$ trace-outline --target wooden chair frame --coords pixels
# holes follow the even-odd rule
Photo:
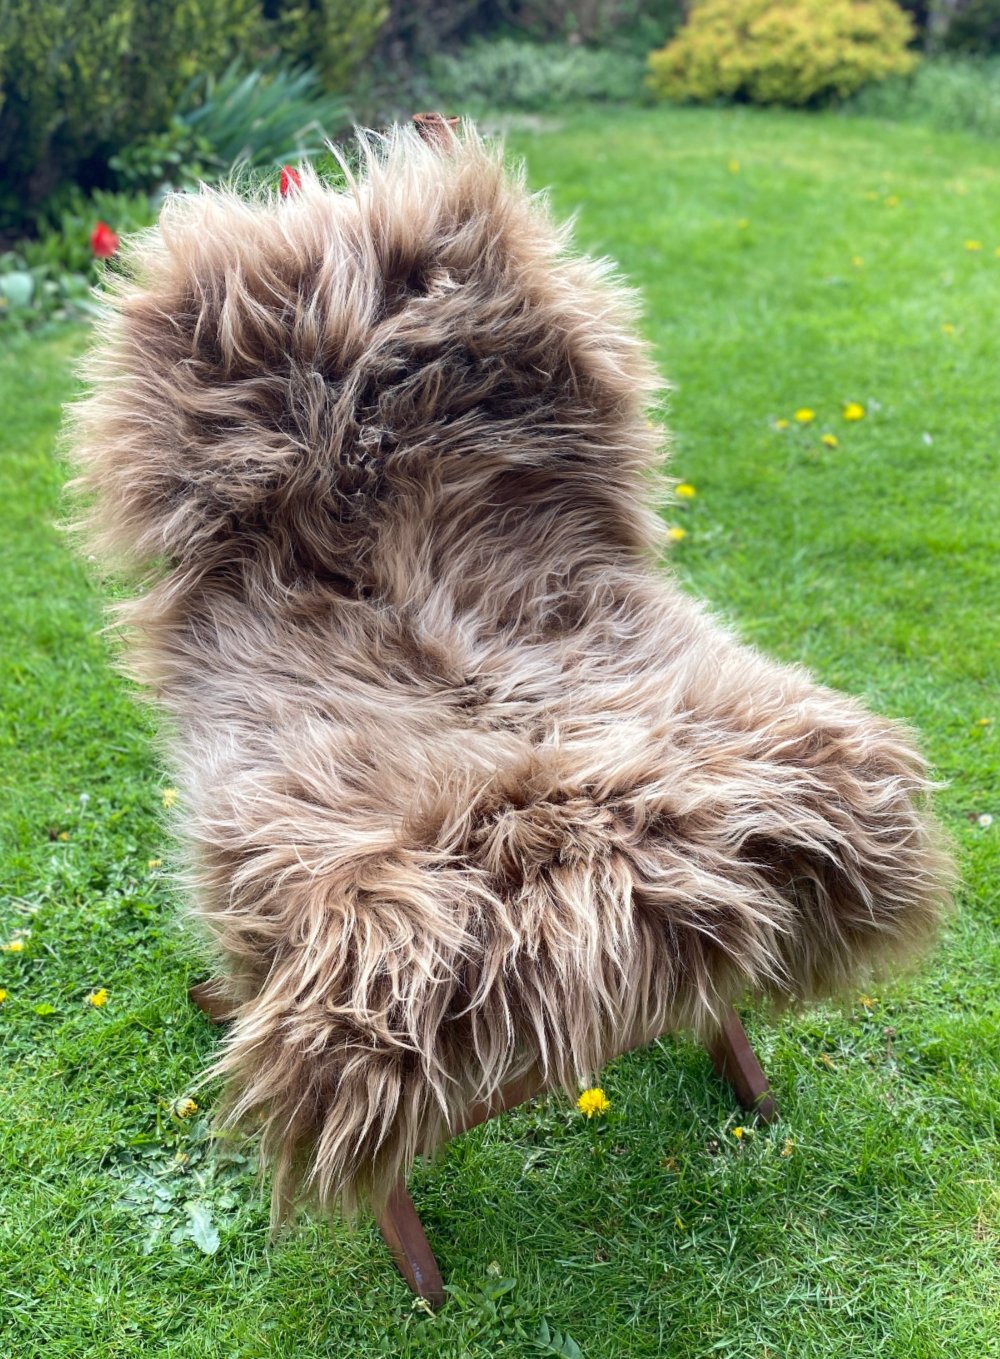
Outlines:
[[[446,1301],[444,1280],[404,1178],[400,1179],[378,1218],[378,1226],[396,1266],[414,1294],[425,1300],[431,1308],[437,1309]],[[730,1006],[723,1014],[718,1031],[706,1047],[720,1077],[730,1084],[740,1104],[763,1124],[772,1122],[778,1113],[767,1080],[737,1013]],[[502,1113],[515,1108],[540,1093],[546,1087],[527,1079],[504,1088],[494,1099],[471,1107],[452,1135],[457,1136]],[[224,1024],[230,1017],[218,986],[210,980],[190,988],[190,999],[215,1024]]]

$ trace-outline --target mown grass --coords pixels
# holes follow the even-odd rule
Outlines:
[[[586,1355],[588,1359],[643,1357],[975,1359],[1000,1353],[1000,1034],[995,560],[998,508],[995,320],[1000,306],[1000,173],[979,143],[903,127],[775,114],[654,110],[572,122],[513,142],[562,211],[578,209],[583,243],[614,255],[645,293],[648,330],[673,381],[674,468],[699,494],[671,517],[688,531],[673,556],[682,578],[757,643],[915,725],[944,785],[938,807],[959,847],[964,879],[960,910],[922,975],[841,1009],[750,1024],[782,1105],[778,1126],[735,1137],[741,1117],[694,1045],[674,1039],[616,1062],[601,1078],[614,1106],[602,1131],[551,1099],[460,1138],[413,1185],[454,1295],[437,1319],[422,1314],[392,1272],[374,1230],[306,1223],[271,1246],[264,1199],[245,1156],[212,1157],[203,1115],[171,1116],[216,1040],[184,995],[199,970],[197,943],[179,927],[150,721],[109,666],[97,589],[53,526],[62,474],[52,447],[80,333],[21,341],[0,358],[0,705],[0,941],[23,939],[22,951],[0,953],[0,1044],[0,1351],[26,1359],[78,1356],[407,1356]],[[862,402],[865,419],[845,423],[842,402]],[[86,1003],[96,987],[108,988],[104,1008]],[[802,406],[817,412],[807,427],[791,419]]]

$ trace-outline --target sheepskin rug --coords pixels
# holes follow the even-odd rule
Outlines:
[[[722,1005],[749,992],[790,1003],[827,996],[920,949],[949,895],[950,865],[926,810],[926,769],[905,729],[738,642],[660,568],[659,435],[646,420],[659,380],[637,329],[636,301],[606,263],[582,257],[498,151],[466,126],[446,154],[406,130],[359,140],[360,168],[334,189],[304,171],[302,187],[249,202],[226,190],[171,197],[157,228],[132,242],[86,371],[91,389],[76,412],[71,440],[88,509],[88,548],[137,587],[121,610],[131,669],[157,703],[180,796],[192,905],[215,941],[235,1015],[218,1060],[228,1119],[259,1128],[280,1214],[303,1195],[324,1206],[380,1203],[414,1158],[444,1140],[467,1106],[526,1076],[574,1090],[615,1054],[668,1028],[706,1033]]]

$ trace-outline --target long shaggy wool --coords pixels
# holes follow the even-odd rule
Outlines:
[[[924,809],[926,770],[905,730],[735,640],[654,565],[662,524],[651,508],[658,441],[645,416],[658,381],[636,329],[635,302],[605,264],[576,256],[540,201],[468,127],[446,155],[406,131],[360,142],[362,169],[337,191],[306,175],[300,192],[249,202],[226,190],[170,198],[157,229],[135,241],[87,370],[93,389],[76,414],[73,442],[90,507],[90,547],[141,584],[125,611],[132,669],[163,709],[191,856],[192,898],[222,957],[236,1016],[215,1069],[228,1077],[228,1116],[260,1125],[280,1210],[302,1192],[327,1205],[382,1199],[400,1172],[446,1137],[467,1106],[525,1075],[572,1088],[621,1050],[671,1027],[706,1032],[722,1005],[748,992],[788,1002],[829,995],[925,942],[948,895],[950,866]]]

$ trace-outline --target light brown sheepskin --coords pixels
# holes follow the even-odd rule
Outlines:
[[[530,1073],[572,1089],[623,1048],[673,1027],[705,1032],[722,1004],[749,992],[791,1001],[834,994],[870,968],[910,955],[931,934],[948,891],[949,866],[925,811],[926,771],[905,730],[735,640],[654,565],[662,525],[650,506],[658,443],[644,412],[658,384],[627,293],[604,264],[574,255],[541,202],[468,127],[448,156],[405,131],[361,142],[362,172],[338,191],[305,174],[300,192],[249,202],[228,191],[170,198],[158,228],[135,241],[87,370],[93,390],[78,410],[72,439],[91,513],[90,547],[142,586],[124,610],[134,671],[163,710],[190,849],[193,902],[217,944],[237,1011],[216,1069],[228,1077],[228,1116],[260,1125],[280,1211],[300,1192],[326,1205],[382,1200],[400,1172],[446,1137],[467,1105]]]

